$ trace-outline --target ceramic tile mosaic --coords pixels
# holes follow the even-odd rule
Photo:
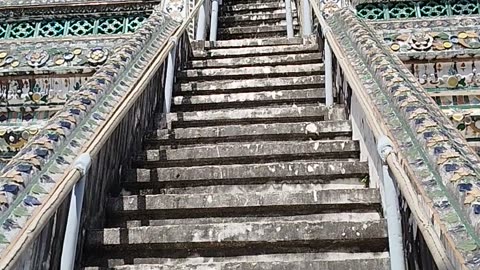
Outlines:
[[[429,96],[417,80],[402,63],[400,59],[394,56],[390,50],[382,45],[382,41],[378,39],[365,22],[360,21],[350,10],[341,10],[328,20],[333,32],[341,43],[346,55],[378,110],[387,127],[396,136],[391,136],[399,151],[398,155],[404,160],[403,165],[417,187],[425,203],[421,205],[426,213],[432,213],[432,222],[439,222],[440,237],[449,251],[450,260],[455,263],[458,270],[462,264],[470,269],[479,269],[480,261],[476,259],[480,256],[480,240],[478,236],[480,229],[480,172],[480,158],[468,145],[465,139]]]
[[[67,101],[65,105],[27,144],[3,169],[0,179],[0,222],[2,226],[0,230],[0,250],[3,251],[17,236],[31,216],[35,209],[42,204],[56,185],[62,180],[64,172],[70,169],[72,164],[81,151],[83,146],[94,137],[94,135],[125,96],[130,88],[137,79],[150,60],[157,54],[180,24],[173,20],[158,8],[152,14],[138,30],[125,42],[111,52],[105,62],[91,78]],[[102,59],[101,52],[96,59]]]

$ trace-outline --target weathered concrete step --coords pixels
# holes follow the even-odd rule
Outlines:
[[[245,79],[243,80],[218,80],[213,82],[209,81],[203,82],[194,82],[178,84],[176,91],[181,91],[183,95],[190,94],[205,94],[220,93],[251,92],[271,90],[280,90],[287,89],[291,90],[295,89],[314,88],[322,88],[324,84],[324,75],[310,75],[308,76],[296,76],[292,77],[270,78]]]
[[[167,124],[169,129],[180,127],[195,127],[233,124],[245,124],[298,122],[332,120],[345,120],[345,109],[339,106],[334,106],[333,108],[329,108],[322,104],[311,105],[271,106],[266,107],[227,109],[171,113],[167,114]]]
[[[319,89],[286,90],[258,92],[236,93],[186,96],[178,96],[174,97],[174,111],[192,111],[212,109],[237,108],[247,108],[251,107],[275,105],[275,104],[284,105],[302,104],[309,103],[325,103],[325,92],[323,88]]]
[[[308,44],[296,45],[288,45],[266,46],[254,46],[243,48],[211,48],[207,50],[193,50],[193,57],[201,58],[202,57],[208,57],[208,59],[217,58],[225,58],[250,56],[273,55],[282,55],[288,53],[301,53],[314,52],[318,53],[319,49],[318,44],[314,44],[306,43]]]
[[[192,41],[192,47],[203,47],[208,49],[213,48],[219,49],[220,48],[242,48],[251,47],[270,46],[293,45],[310,44],[316,41],[311,37],[304,38],[298,37],[289,38],[281,37],[282,38],[252,39],[226,40],[212,41],[208,42],[198,41]]]
[[[317,183],[321,182],[326,183],[335,182],[336,179],[351,178],[361,178],[368,174],[368,167],[366,163],[355,160],[341,160],[335,161],[313,160],[301,160],[297,161],[251,164],[213,165],[182,167],[159,168],[153,169],[139,169],[126,171],[124,186],[127,190],[131,188],[136,189],[172,187],[192,186],[242,184],[255,184],[272,182],[291,183],[307,183],[312,182]]]
[[[204,194],[168,194],[139,196],[135,195],[111,198],[108,203],[109,218],[136,219],[154,219],[175,218],[173,219],[204,217],[237,217],[246,215],[265,216],[293,215],[304,214],[350,212],[360,212],[375,211],[380,209],[380,196],[377,189],[342,189],[338,190],[305,190],[298,192],[279,192]]]
[[[222,28],[219,29],[219,36],[225,37],[240,36],[253,35],[258,36],[263,34],[267,34],[276,33],[286,34],[286,24],[282,25],[264,25],[246,26],[242,26]],[[298,25],[293,25],[295,31],[299,29]]]
[[[191,61],[188,65],[189,68],[210,68],[233,67],[268,65],[286,65],[295,63],[298,64],[307,64],[322,63],[322,53],[303,53],[301,54],[286,54],[282,55],[260,56],[253,57],[235,58],[229,58],[197,60]]]
[[[149,150],[138,156],[135,165],[144,168],[167,167],[191,165],[209,165],[232,164],[257,163],[279,161],[287,161],[311,159],[334,159],[359,158],[359,146],[358,142],[350,140],[314,140],[310,141],[261,142],[217,144],[183,147],[179,149]]]
[[[126,228],[144,226],[165,226],[183,224],[188,224],[192,225],[199,224],[214,224],[237,223],[263,222],[288,221],[302,220],[315,222],[319,221],[342,222],[363,222],[375,220],[380,220],[382,217],[378,210],[373,211],[359,212],[347,212],[325,213],[301,215],[273,216],[264,216],[260,215],[254,216],[250,215],[233,217],[206,217],[176,219],[155,219],[155,215],[146,220],[138,220],[131,219],[129,220],[109,219],[106,227],[111,228]]]
[[[258,14],[249,14],[229,16],[224,16],[219,19],[219,24],[221,28],[228,27],[248,26],[261,25],[272,25],[281,24],[286,25],[286,13],[260,13]],[[293,16],[293,23],[298,25],[298,21],[296,17],[297,16]]]
[[[254,3],[242,4],[226,5],[222,5],[221,8],[222,14],[226,14],[227,15],[231,13],[236,14],[253,13],[257,13],[261,11],[267,11],[283,9],[285,8],[285,4],[283,2],[277,1],[279,2],[275,2],[257,3],[259,4]]]
[[[186,128],[179,128],[174,130],[162,129],[157,130],[154,134],[149,135],[145,143],[148,147],[148,149],[169,144],[173,145],[184,144],[218,143],[225,142],[262,141],[263,140],[268,141],[291,140],[328,139],[326,138],[334,139],[340,137],[351,137],[351,125],[349,121],[337,120],[339,121],[325,121],[307,122],[287,123],[265,124],[239,125],[214,126],[210,127]]]
[[[242,15],[224,16],[218,19],[220,24],[230,23],[235,24],[241,22],[260,21],[258,22],[273,21],[286,20],[286,13],[272,13],[268,14],[262,13],[258,13],[260,14],[244,14]],[[296,14],[292,14],[296,18]]]
[[[278,183],[269,183],[257,185],[220,185],[200,186],[190,187],[168,188],[164,188],[155,193],[145,190],[141,195],[166,194],[222,194],[227,193],[231,194],[240,193],[266,193],[271,192],[275,193],[290,192],[290,193],[301,192],[305,190],[336,190],[347,189],[351,190],[356,189],[365,189],[365,183],[362,183],[360,178],[346,178],[341,182],[338,180],[331,184],[304,183],[302,184]],[[121,196],[139,195],[138,193],[124,190]]]
[[[369,252],[347,253],[330,253],[292,253],[231,257],[200,257],[181,259],[170,258],[146,259],[140,258],[134,261],[135,265],[108,265],[115,270],[183,270],[187,269],[192,270],[238,270],[242,269],[261,270],[319,270],[323,269],[340,270],[390,270],[390,262],[388,252],[375,253]],[[83,270],[107,270],[107,267],[87,267]],[[122,262],[116,262],[123,264],[123,259]]]
[[[319,63],[317,64],[282,65],[274,66],[261,66],[247,67],[225,68],[189,69],[191,70],[182,71],[178,73],[177,78],[184,81],[207,80],[237,79],[248,78],[258,78],[287,76],[300,75],[321,75],[325,67],[323,63]]]
[[[284,221],[280,219],[260,222],[251,222],[200,224],[182,224],[181,219],[177,225],[154,226],[148,226],[125,228],[116,228],[87,231],[87,244],[91,249],[98,248],[106,249],[107,253],[111,250],[115,249],[123,251],[138,252],[147,248],[151,251],[159,252],[163,251],[172,254],[182,254],[187,255],[198,254],[202,256],[222,253],[226,254],[230,252],[240,255],[284,252],[293,250],[300,252],[307,250],[326,250],[333,251],[348,250],[355,251],[360,250],[364,252],[373,251],[380,252],[385,250],[388,244],[387,239],[386,224],[385,219],[359,222],[355,221],[320,221],[304,220],[300,219]]]

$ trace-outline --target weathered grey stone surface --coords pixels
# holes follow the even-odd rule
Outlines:
[[[143,264],[120,266],[113,267],[113,270],[183,270],[187,269],[192,270],[238,270],[242,269],[255,270],[293,270],[295,269],[310,270],[330,269],[335,270],[386,270],[390,269],[390,262],[388,258],[381,258],[375,259],[371,258],[359,259],[351,259],[346,256],[344,260],[310,260],[286,261],[282,260],[281,255],[278,255],[278,259],[271,261],[264,261],[260,262],[256,261],[232,262],[208,262],[203,263],[192,261],[191,263],[177,264]],[[83,270],[106,270],[107,268],[89,267]]]
[[[268,11],[274,9],[283,9],[286,5],[282,2],[265,2],[267,3],[263,3],[251,4],[253,3],[245,4],[238,4],[225,6],[222,6],[222,11],[228,12],[232,12],[233,10],[236,14],[247,13],[255,12]]]
[[[217,68],[222,67],[231,67],[248,66],[271,65],[281,65],[299,63],[297,64],[312,63],[319,63],[322,58],[322,53],[301,53],[299,54],[286,54],[282,55],[262,56],[249,57],[235,58],[225,58],[209,60],[196,60],[192,61],[191,66],[193,68],[204,68],[213,67]]]
[[[219,21],[220,24],[233,24],[233,25],[244,22],[252,22],[252,21],[258,24],[264,24],[269,22],[274,21],[274,22],[282,20],[286,20],[286,14],[284,13],[261,13],[257,14],[247,14],[227,16],[223,16]],[[297,18],[296,13],[292,13],[292,17]]]
[[[188,128],[178,128],[173,131],[166,129],[158,129],[146,142],[152,144],[185,143],[201,143],[207,141],[213,142],[232,141],[250,141],[263,139],[264,140],[277,140],[281,139],[286,140],[301,140],[307,138],[331,138],[347,136],[351,136],[351,125],[349,121],[336,120],[338,121],[324,121],[308,122],[286,123],[263,124],[241,125],[230,125],[206,127]]]
[[[177,149],[155,150],[147,150],[143,163],[158,161],[153,163],[158,166],[172,165],[167,161],[182,161],[181,165],[185,163],[193,165],[197,164],[203,160],[212,160],[216,163],[219,164],[233,158],[244,160],[252,162],[261,159],[282,159],[286,158],[293,159],[324,158],[353,158],[359,156],[359,143],[351,140],[313,140],[301,142],[297,141],[231,143],[202,145],[185,147]]]
[[[174,113],[167,114],[167,123],[178,125],[203,126],[209,124],[206,122],[212,122],[216,125],[220,125],[223,123],[245,123],[278,121],[276,122],[287,121],[292,122],[310,120],[310,121],[319,120],[344,120],[344,108],[338,107],[328,108],[320,104],[318,105],[303,105],[275,106],[238,109],[225,109]]]
[[[323,71],[324,65],[320,63],[318,64],[288,65],[253,67],[220,68],[194,69],[181,72],[177,75],[180,79],[185,77],[190,81],[199,79],[204,80],[213,80],[225,78],[239,77],[243,78],[247,76],[263,77],[283,75],[288,76],[297,75],[309,75]]]
[[[314,206],[318,210],[325,208],[331,211],[335,209],[339,210],[348,208],[351,212],[355,209],[369,209],[364,206],[370,206],[370,210],[379,206],[380,198],[379,191],[375,189],[340,189],[336,190],[308,190],[300,192],[272,192],[250,193],[202,194],[164,194],[140,196],[135,195],[116,198],[109,200],[109,211],[114,212],[118,215],[123,214],[133,211],[141,212],[145,210],[158,210],[156,211],[173,210],[200,209],[197,211],[202,211],[216,209],[223,209],[228,212],[228,208],[282,207],[286,213],[288,208],[296,208],[300,206]],[[253,208],[251,212],[257,212]]]
[[[286,31],[287,31],[287,27],[285,23],[281,24],[270,25],[252,26],[242,26],[219,29],[219,33],[228,37],[233,38],[259,37],[281,36],[285,35]],[[297,31],[301,28],[297,25],[293,25],[293,29]]]
[[[249,56],[256,55],[256,56],[288,53],[303,52],[301,53],[312,52],[319,52],[319,48],[317,44],[307,44],[303,45],[286,45],[270,46],[266,46],[239,48],[220,48],[218,49],[212,48],[205,51],[193,50],[193,56],[199,58],[208,56],[210,58],[230,57]]]
[[[279,37],[274,38],[253,38],[249,39],[229,40],[220,40],[212,42],[213,41],[207,42],[193,42],[191,46],[197,46],[198,43],[201,43],[206,49],[213,48],[241,48],[252,47],[269,46],[292,45],[297,45],[304,44],[313,43],[310,38],[306,38],[296,37],[291,38]]]
[[[112,262],[111,266],[115,269],[123,270],[132,269],[148,269],[158,267],[181,267],[177,269],[191,269],[188,267],[198,267],[197,265],[203,266],[207,265],[214,268],[205,268],[209,270],[220,270],[229,269],[242,270],[246,269],[261,270],[274,270],[278,269],[293,270],[301,269],[310,270],[378,270],[385,270],[390,269],[389,262],[388,252],[363,252],[353,253],[339,252],[317,253],[312,252],[310,253],[297,253],[291,254],[287,253],[250,256],[224,257],[208,257],[178,258],[138,258],[133,261],[139,265],[113,266],[120,261]],[[314,267],[318,264],[325,263],[325,268],[307,268],[276,268],[284,265],[288,266],[292,263],[306,263],[312,263]],[[88,267],[84,270],[103,270],[106,268]],[[237,268],[248,264],[253,268]],[[274,264],[273,268],[268,266],[268,262]],[[216,267],[235,267],[233,268],[215,268]]]
[[[274,242],[297,241],[335,241],[341,246],[343,241],[350,241],[356,239],[363,239],[368,240],[383,239],[387,238],[386,224],[385,220],[359,222],[351,221],[305,221],[300,219],[291,221],[282,221],[276,220],[260,222],[213,224],[185,224],[161,226],[149,226],[126,228],[116,228],[90,231],[88,237],[88,245],[120,245],[135,244],[140,245],[157,244],[159,248],[167,248],[172,246],[187,247],[194,243],[207,245],[211,244],[226,245],[257,243],[268,243],[274,246]],[[126,231],[127,239],[120,239],[121,231]]]
[[[351,177],[362,177],[368,173],[368,167],[366,163],[355,160],[349,161],[350,160],[328,161],[319,160],[317,161],[303,161],[281,162],[258,164],[209,165],[205,166],[179,167],[162,168],[152,169],[154,172],[152,176],[151,169],[137,169],[136,172],[137,177],[130,179],[136,182],[183,182],[198,181],[218,184],[225,181],[238,182],[258,181],[262,179],[267,180],[280,179],[287,180],[291,178],[301,179],[310,178],[317,180],[323,180],[327,182],[333,181],[338,178]]]
[[[313,88],[324,83],[324,75],[309,75],[307,76],[299,76],[272,78],[245,79],[239,80],[221,80],[201,82],[181,83],[178,88],[181,92],[188,92],[188,94],[194,94],[230,92],[247,92],[271,90],[279,88],[292,90],[296,86],[298,87]]]
[[[309,89],[289,90],[267,91],[257,92],[216,94],[206,95],[182,96],[176,96],[174,99],[174,105],[181,106],[191,106],[187,109],[195,108],[195,105],[202,105],[203,108],[208,105],[212,108],[225,107],[239,105],[246,107],[250,104],[260,105],[281,104],[310,103],[314,103],[323,101],[325,97],[325,92],[323,88],[321,89]]]

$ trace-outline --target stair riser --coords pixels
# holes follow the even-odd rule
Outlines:
[[[289,134],[267,135],[236,136],[215,138],[201,137],[203,138],[193,138],[175,139],[173,134],[171,139],[161,139],[147,138],[144,142],[144,149],[162,149],[180,148],[197,144],[204,144],[238,142],[272,141],[304,141],[324,139],[340,140],[352,138],[352,133],[347,131],[345,132],[338,132],[315,134]]]
[[[268,32],[250,33],[230,34],[224,34],[222,39],[225,40],[243,39],[256,38],[272,38],[283,37],[287,37],[287,31],[285,26],[285,29],[280,29],[282,30]],[[299,29],[295,27],[294,30],[294,35],[296,35],[299,33]]]
[[[313,37],[305,38],[305,39],[298,37],[294,37],[292,38],[287,38],[265,39],[249,39],[237,40],[223,41],[223,40],[212,42],[206,42],[204,46],[208,49],[211,48],[223,49],[230,48],[242,48],[264,46],[283,46],[288,45],[292,46],[297,45],[314,43]]]
[[[184,210],[180,211],[176,210],[168,210],[160,211],[146,210],[135,212],[126,211],[122,213],[110,213],[108,219],[108,227],[114,228],[119,227],[127,228],[141,225],[146,226],[150,225],[156,222],[161,224],[161,219],[203,218],[206,217],[215,218],[234,217],[249,216],[253,215],[257,217],[275,217],[286,216],[343,213],[341,212],[362,213],[373,211],[381,211],[381,204],[352,204],[340,206],[333,204],[318,206],[311,205],[299,206],[293,206],[289,205],[264,207],[208,209],[201,208]],[[155,221],[150,218],[155,216]]]
[[[323,75],[323,64],[309,64],[307,65],[286,65],[271,67],[252,67],[234,68],[230,69],[226,68],[211,69],[189,70],[179,73],[177,78],[178,78],[179,83],[190,82],[205,81],[228,80],[236,80],[260,78],[275,78],[295,76],[302,76]]]
[[[277,18],[279,19],[274,19],[257,21],[259,20],[245,20],[235,21],[233,20],[220,23],[219,26],[220,29],[224,28],[243,27],[254,27],[275,26],[285,26],[287,25],[286,20],[285,18]],[[299,28],[299,23],[297,19],[296,18],[292,20],[292,22],[294,27]]]
[[[252,57],[259,56],[276,55],[280,55],[300,53],[320,53],[319,46],[315,44],[308,44],[304,45],[289,45],[267,46],[255,46],[243,48],[211,48],[206,51],[200,50],[193,50],[193,59],[210,59],[242,57]]]
[[[322,63],[322,53],[309,53],[307,54],[279,55],[279,56],[274,55],[272,56],[262,56],[239,58],[226,58],[214,60],[199,60],[193,61],[188,64],[188,68],[192,69],[207,68],[227,68],[242,67],[265,66],[270,66],[304,64],[315,64]]]
[[[176,86],[175,92],[179,92],[183,95],[196,95],[194,94],[202,95],[211,94],[244,93],[265,91],[286,90],[292,90],[309,88],[320,89],[324,87],[324,76],[320,75],[313,75],[315,76],[297,77],[269,78],[241,80],[242,81],[234,80],[229,80],[214,82],[197,82],[178,84]]]
[[[203,111],[217,109],[225,109],[248,108],[254,108],[260,106],[283,105],[287,106],[290,105],[303,105],[324,103],[325,99],[326,98],[321,97],[317,98],[294,99],[286,100],[281,100],[259,101],[254,101],[236,102],[222,103],[200,104],[191,104],[175,105],[171,108],[173,112],[182,112]]]
[[[192,160],[172,161],[161,160],[157,161],[151,161],[135,160],[132,165],[137,168],[141,168],[150,169],[155,168],[178,167],[188,166],[219,165],[248,164],[253,162],[257,163],[284,162],[300,160],[312,160],[321,159],[327,161],[331,161],[341,159],[355,159],[359,157],[359,151],[342,151],[340,152],[301,154],[296,155],[292,154],[281,155],[261,156],[251,157],[247,156],[237,157],[224,157],[220,159],[213,158],[211,159],[196,159]]]

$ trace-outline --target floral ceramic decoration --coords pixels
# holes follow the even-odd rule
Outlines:
[[[25,56],[26,59],[29,66],[30,65],[32,67],[40,67],[44,65],[48,60],[50,56],[49,55],[45,50],[34,50]]]

